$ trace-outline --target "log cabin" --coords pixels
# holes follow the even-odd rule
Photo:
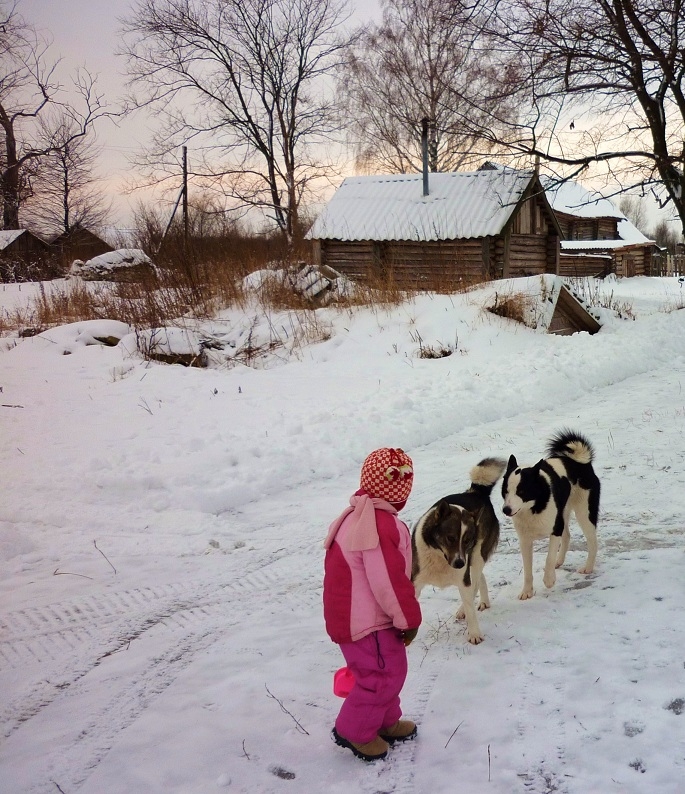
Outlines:
[[[553,209],[563,233],[560,257],[560,274],[564,276],[604,276],[610,273],[623,277],[652,275],[654,258],[659,250],[656,242],[643,235],[611,201],[573,181],[556,181],[543,178],[549,202]]]
[[[352,278],[371,283],[391,279],[400,289],[453,289],[490,279],[558,273],[561,230],[536,171],[486,166],[477,171],[465,172],[359,176],[346,178],[316,220],[307,236],[313,242],[315,264],[332,268]]]

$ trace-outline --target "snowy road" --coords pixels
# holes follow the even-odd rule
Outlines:
[[[582,534],[573,526],[571,551],[552,591],[541,584],[542,550],[535,554],[536,597],[520,603],[521,562],[512,525],[502,517],[501,545],[486,569],[493,606],[480,617],[485,643],[468,645],[462,625],[454,621],[457,591],[423,591],[424,624],[409,651],[410,673],[403,695],[404,711],[421,724],[419,741],[393,751],[385,764],[363,765],[332,744],[329,734],[339,703],[331,693],[332,673],[343,661],[324,633],[321,613],[322,543],[327,525],[343,507],[354,478],[347,453],[352,442],[334,416],[323,454],[306,422],[313,406],[293,403],[284,429],[274,409],[264,420],[276,457],[300,473],[264,474],[262,449],[232,446],[218,401],[239,379],[255,390],[263,375],[134,369],[130,377],[113,381],[114,352],[89,350],[56,360],[42,392],[45,357],[32,368],[13,358],[1,373],[6,402],[28,406],[2,428],[5,500],[0,516],[2,579],[0,586],[0,794],[207,794],[212,792],[364,794],[450,794],[458,789],[475,794],[679,794],[685,774],[685,623],[682,617],[685,507],[685,322],[678,312],[658,320],[668,331],[668,362],[632,329],[630,339],[653,363],[616,362],[619,340],[609,335],[606,348],[581,340],[516,335],[518,374],[526,361],[527,381],[486,371],[493,330],[487,328],[482,359],[477,336],[467,340],[470,398],[447,407],[469,409],[457,432],[440,432],[460,419],[436,413],[449,361],[431,382],[416,381],[413,401],[404,404],[391,385],[395,370],[384,370],[398,427],[410,421],[431,439],[410,449],[418,479],[404,518],[411,523],[439,496],[465,484],[468,469],[484,455],[515,453],[521,461],[538,459],[550,434],[567,425],[592,439],[603,489],[598,567],[590,578],[575,573],[585,554]],[[233,491],[225,461],[234,455],[242,482],[259,493],[221,511],[206,507]],[[304,372],[295,364],[263,374],[274,404],[291,387],[285,371]],[[379,407],[360,403],[365,385],[357,383],[346,416],[355,418]],[[592,359],[592,380],[576,388],[577,367]],[[549,400],[550,384],[571,397]],[[422,415],[419,395],[435,394]],[[341,402],[344,389],[331,378],[331,390]],[[500,401],[490,392],[499,377]]]

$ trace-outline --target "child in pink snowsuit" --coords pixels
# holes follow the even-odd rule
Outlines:
[[[336,718],[333,736],[337,744],[350,749],[356,756],[368,761],[385,757],[389,744],[415,738],[417,731],[414,722],[401,719],[400,694],[407,675],[406,646],[414,639],[421,621],[421,611],[411,579],[411,539],[409,529],[396,515],[405,505],[413,484],[412,460],[401,449],[382,448],[371,453],[363,464],[359,490],[350,498],[350,505],[330,527],[324,546],[326,550],[323,600],[326,629],[333,642],[338,643],[356,682]]]

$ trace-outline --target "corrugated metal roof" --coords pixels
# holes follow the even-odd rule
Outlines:
[[[429,196],[423,196],[423,174],[349,177],[344,180],[307,235],[310,239],[367,240],[408,240],[421,241],[477,238],[499,233],[508,221],[521,196],[533,177],[533,172],[506,169],[448,173],[430,173],[429,178]]]

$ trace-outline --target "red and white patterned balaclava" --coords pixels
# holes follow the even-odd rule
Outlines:
[[[393,504],[406,502],[412,489],[413,483],[413,466],[411,458],[401,449],[381,448],[368,455],[362,467],[360,485],[363,490],[372,497],[383,499]]]

